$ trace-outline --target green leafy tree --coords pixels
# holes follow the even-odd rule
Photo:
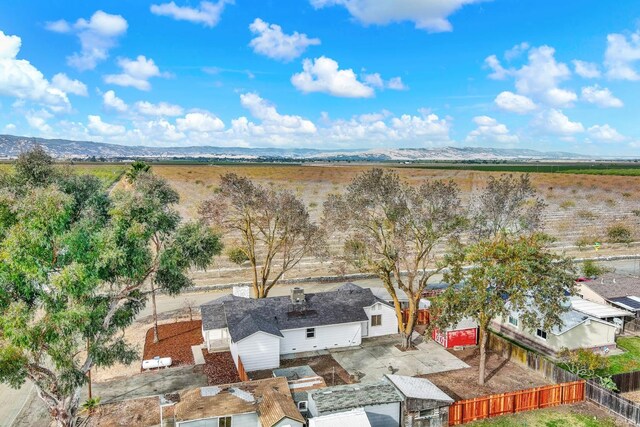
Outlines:
[[[512,313],[517,313],[521,327],[533,330],[538,328],[548,331],[563,324],[561,315],[569,309],[567,295],[575,294],[574,270],[571,259],[557,255],[546,249],[549,237],[535,233],[530,235],[516,236],[502,233],[491,240],[484,240],[464,248],[460,247],[448,255],[452,269],[444,273],[445,281],[462,285],[449,287],[441,297],[434,301],[433,314],[436,319],[435,326],[441,328],[458,323],[462,318],[472,318],[478,323],[480,332],[480,354],[479,385],[484,384],[488,336],[491,324],[495,319],[508,317]]]
[[[586,260],[582,262],[581,270],[583,277],[597,277],[601,275],[611,271],[611,269],[603,266],[592,260]]]
[[[86,190],[81,202],[74,196],[77,186],[66,187],[54,174],[27,181],[15,178],[37,175],[25,163],[11,178],[11,184],[0,189],[0,335],[0,381],[16,388],[30,380],[58,426],[75,426],[77,419],[82,389],[87,380],[87,373],[95,366],[111,366],[116,363],[129,364],[138,358],[138,351],[124,340],[122,330],[131,325],[137,315],[145,306],[148,297],[147,284],[152,278],[163,291],[175,294],[188,284],[182,276],[189,268],[206,266],[219,246],[218,238],[202,225],[193,223],[178,226],[171,238],[158,254],[154,249],[153,236],[165,228],[153,215],[146,217],[139,212],[132,221],[128,213],[128,196],[123,193],[112,199],[95,186],[80,185]]]
[[[136,159],[125,173],[126,178],[129,183],[133,183],[137,178],[141,174],[150,172],[151,166],[144,162]]]
[[[199,210],[202,219],[206,222],[220,227],[232,240],[233,260],[238,261],[246,259],[251,264],[253,292],[256,298],[265,298],[286,272],[291,270],[307,255],[323,256],[326,251],[326,242],[324,230],[316,225],[310,218],[307,208],[304,203],[289,191],[268,189],[251,181],[250,179],[231,173],[222,176],[219,188],[214,196],[202,204]]]
[[[414,188],[402,182],[396,172],[386,172],[381,169],[371,169],[357,176],[342,195],[330,195],[324,206],[324,219],[327,228],[347,236],[344,247],[344,256],[347,261],[361,270],[377,274],[392,298],[402,339],[401,346],[405,349],[409,347],[419,311],[419,301],[430,277],[441,272],[446,266],[445,259],[434,251],[437,245],[446,243],[455,238],[465,224],[458,189],[454,183],[436,180],[427,182],[418,188]],[[398,292],[404,293],[408,299],[408,315],[404,316]]]
[[[131,189],[118,191],[113,195],[117,205],[114,214],[115,221],[132,226],[137,226],[151,242],[151,271],[148,276],[150,286],[154,325],[154,342],[159,342],[156,296],[157,287],[172,295],[176,295],[183,289],[194,285],[186,273],[190,267],[205,268],[210,264],[211,256],[219,254],[223,248],[218,236],[201,223],[192,223],[180,224],[180,217],[175,208],[179,198],[178,194],[164,179],[150,173],[140,173],[134,182]]]

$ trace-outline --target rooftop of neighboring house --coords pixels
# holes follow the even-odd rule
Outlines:
[[[365,411],[361,408],[357,408],[349,411],[326,415],[310,419],[309,424],[310,427],[333,427],[338,426],[361,427],[372,427]]]
[[[637,276],[625,275],[614,273],[607,273],[593,280],[581,282],[580,284],[586,286],[601,296],[606,299],[629,296],[640,296],[640,277]]]
[[[363,308],[379,302],[389,305],[374,295],[369,288],[362,288],[350,282],[333,291],[319,293],[303,294],[296,304],[292,296],[283,296],[253,299],[229,295],[201,306],[203,329],[210,330],[228,328],[232,341],[237,342],[257,332],[261,332],[282,337],[281,330],[287,330],[365,321],[369,320]],[[299,287],[297,292],[303,292]]]
[[[189,390],[181,394],[180,402],[175,405],[176,420],[182,421],[212,418],[237,414],[257,413],[262,426],[271,427],[275,425],[283,419],[287,418],[304,423],[304,419],[298,410],[292,398],[287,380],[281,377],[233,384],[205,387]]]
[[[385,375],[405,397],[413,399],[441,401],[447,403],[453,403],[454,400],[430,381],[424,378],[420,378],[398,375]]]
[[[626,310],[628,310],[632,312],[636,312],[640,311],[640,297],[636,296],[626,296],[624,297],[609,298],[608,301],[617,306],[621,307]]]
[[[380,382],[344,385],[329,387],[309,392],[310,399],[314,401],[318,412],[320,415],[369,406],[380,405],[390,403],[400,402],[404,400],[393,384],[384,380]]]
[[[571,300],[571,305],[573,310],[601,319],[618,317],[633,316],[633,313],[610,305],[597,303],[578,297],[573,297]]]

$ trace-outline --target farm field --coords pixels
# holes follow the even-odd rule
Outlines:
[[[634,240],[640,240],[640,176],[588,175],[576,175],[561,173],[532,173],[532,181],[548,205],[545,216],[545,231],[557,238],[555,245],[580,257],[606,254],[635,253],[638,249],[624,245],[613,245],[608,242],[607,229],[615,225],[623,225],[632,230]],[[246,176],[264,185],[279,189],[288,189],[303,199],[309,208],[312,218],[320,220],[323,203],[329,194],[341,191],[356,175],[373,166],[360,164],[296,164],[273,165],[258,164],[182,165],[157,164],[152,166],[155,173],[168,179],[181,195],[179,210],[186,218],[196,218],[199,204],[215,193],[220,175],[231,172]],[[380,167],[394,169],[404,179],[416,186],[428,179],[441,179],[452,180],[459,185],[467,202],[486,185],[489,176],[499,176],[504,172],[407,167],[382,163]],[[194,278],[198,284],[208,284],[220,282],[237,282],[249,280],[248,270],[238,267],[221,258],[218,263],[216,271],[195,273]],[[288,277],[304,277],[347,273],[355,271],[337,262],[304,259],[298,267],[298,271],[291,272]],[[330,246],[333,253],[340,254],[342,246],[341,236],[331,236]],[[597,252],[593,245],[597,242],[602,244]]]
[[[494,172],[544,173],[557,173],[580,174],[635,176],[640,176],[640,163],[630,162],[620,163],[588,162],[560,163],[549,163],[509,163],[499,164],[491,163],[487,164],[471,163],[419,163],[408,165],[403,165],[399,167],[450,170],[464,170]]]
[[[93,175],[97,177],[104,183],[105,187],[108,187],[120,179],[126,170],[128,166],[127,164],[106,164],[84,163],[80,163],[76,164],[65,165],[72,173]],[[11,163],[4,162],[0,164],[0,173],[6,172],[4,173],[10,172],[12,167]]]

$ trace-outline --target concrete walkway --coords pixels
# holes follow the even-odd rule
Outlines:
[[[359,376],[362,382],[379,381],[384,375],[393,373],[400,375],[415,376],[466,368],[470,366],[433,341],[424,342],[417,344],[417,350],[402,352],[394,346],[400,342],[399,337],[391,336],[364,340],[361,346],[354,348],[339,349],[331,350],[331,354],[336,361],[352,375]]]
[[[203,349],[204,345],[193,345],[195,346],[191,346],[192,353],[194,358],[195,365],[204,365],[205,363],[205,359],[203,353]]]

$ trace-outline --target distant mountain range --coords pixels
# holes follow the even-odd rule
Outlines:
[[[21,153],[36,145],[40,145],[54,157],[64,159],[87,159],[91,158],[118,159],[148,158],[165,159],[207,158],[225,160],[274,160],[377,161],[430,161],[501,160],[586,160],[592,157],[574,153],[562,152],[544,152],[527,149],[511,149],[468,147],[415,148],[384,148],[349,150],[327,150],[287,148],[251,148],[202,146],[180,147],[164,147],[130,146],[84,141],[77,141],[58,139],[47,139],[6,135],[0,135],[0,158],[15,158]]]

